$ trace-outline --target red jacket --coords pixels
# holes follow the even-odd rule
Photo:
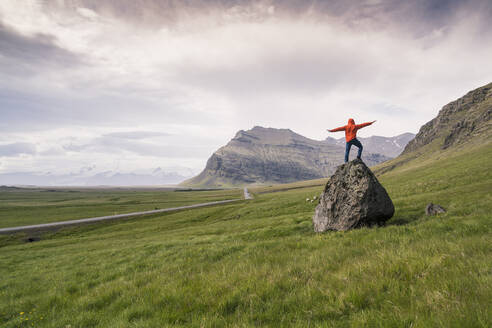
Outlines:
[[[374,123],[373,122],[369,122],[356,125],[353,119],[351,118],[350,118],[347,125],[330,130],[329,129],[330,132],[345,131],[346,142],[348,142],[352,140],[357,137],[356,136],[357,130],[370,125]]]

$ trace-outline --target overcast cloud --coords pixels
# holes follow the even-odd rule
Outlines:
[[[489,0],[407,1],[388,0],[348,1],[307,1],[303,0],[275,1],[185,1],[131,0],[107,1],[83,0],[64,1],[2,0],[0,8],[0,173],[27,171],[67,174],[88,167],[94,172],[108,171],[128,172],[159,167],[173,169],[187,167],[198,173],[204,166],[211,153],[224,144],[240,129],[249,129],[256,125],[291,129],[310,138],[325,139],[327,128],[343,125],[349,116],[360,121],[378,120],[377,124],[360,132],[362,136],[378,135],[392,136],[406,132],[417,132],[420,126],[435,116],[441,107],[472,89],[492,81],[492,30],[492,4]]]

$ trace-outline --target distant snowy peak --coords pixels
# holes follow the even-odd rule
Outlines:
[[[164,168],[158,167],[151,170],[136,171],[135,173],[139,173],[146,174],[148,173],[154,176],[166,176],[171,174],[174,175],[184,176],[188,177],[192,176],[197,173],[196,172],[189,168],[185,167],[172,167]]]
[[[391,137],[373,136],[366,138],[357,137],[363,145],[365,151],[372,153],[378,153],[392,158],[396,157],[403,151],[405,147],[416,135],[412,133],[404,133],[397,136]],[[346,142],[344,137],[337,139],[331,137],[327,137],[324,141],[332,145],[344,146]]]
[[[124,173],[109,170],[95,173],[88,175],[84,169],[77,173],[61,174],[54,174],[51,172],[16,172],[0,174],[0,185],[25,185],[48,186],[130,186],[173,185],[177,184],[193,176],[194,172],[188,168],[178,168],[178,172],[170,171],[159,167],[157,168],[142,170],[134,172]]]

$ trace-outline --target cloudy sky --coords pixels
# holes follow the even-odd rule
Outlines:
[[[357,122],[379,120],[376,124],[360,132],[362,136],[378,135],[392,136],[406,132],[417,132],[420,126],[434,117],[442,106],[470,90],[492,81],[492,2],[488,0],[380,0],[351,1],[293,0],[274,1],[206,0],[0,0],[0,173],[19,172],[49,172],[60,174],[107,171],[129,172],[160,167],[167,170],[199,172],[212,152],[226,143],[240,129],[249,129],[256,125],[291,129],[310,138],[322,139],[327,136],[326,129],[342,125],[352,116]]]

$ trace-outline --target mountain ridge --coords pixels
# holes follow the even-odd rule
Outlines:
[[[226,145],[220,148],[208,159],[205,169],[197,176],[181,183],[182,186],[201,187],[223,187],[253,184],[284,183],[321,178],[331,175],[337,166],[342,163],[345,150],[345,146],[336,145],[324,140],[314,140],[303,136],[289,129],[279,129],[256,126],[249,130],[240,130],[235,135]],[[363,158],[368,165],[374,165],[390,159],[390,157],[364,151]]]
[[[374,168],[375,173],[380,174],[385,173],[410,162],[422,162],[436,160],[449,153],[464,147],[469,148],[486,145],[492,143],[492,122],[490,118],[492,114],[492,82],[470,91],[463,96],[443,106],[432,120],[422,125],[416,136],[407,145],[402,153],[396,158],[381,164]]]
[[[411,140],[415,137],[415,134],[408,132],[392,137],[376,136],[366,137],[357,137],[358,141],[359,139],[363,145],[365,151],[372,153],[376,153],[384,155],[393,158],[398,156],[404,149],[406,145]],[[344,137],[338,138],[328,137],[324,140],[331,144],[335,144],[344,147],[346,142]],[[351,154],[356,153],[357,149],[356,147],[352,147]]]
[[[416,136],[406,147],[402,154],[409,153],[422,147],[436,140],[443,140],[440,148],[445,149],[457,144],[463,143],[468,137],[472,138],[482,134],[486,135],[491,126],[490,119],[492,112],[492,82],[486,85],[468,92],[463,96],[443,106],[436,117],[422,126]]]

